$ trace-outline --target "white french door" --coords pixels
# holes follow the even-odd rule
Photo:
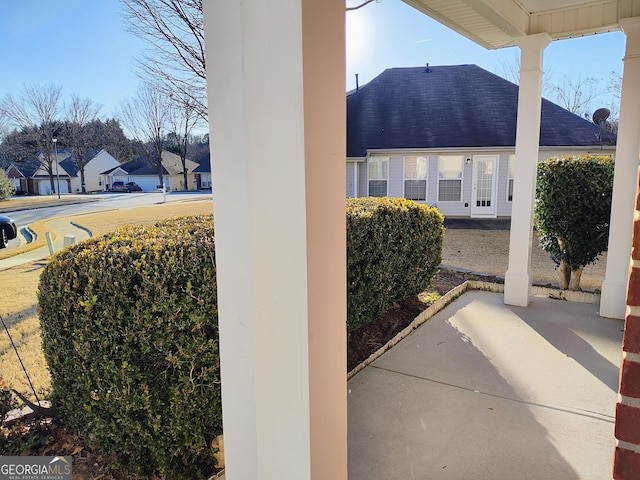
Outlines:
[[[496,184],[497,176],[498,156],[494,155],[475,155],[473,159],[472,195],[471,212],[471,217],[495,217],[497,212],[496,203]]]

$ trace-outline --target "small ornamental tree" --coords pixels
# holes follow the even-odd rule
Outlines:
[[[609,156],[568,156],[548,159],[538,165],[537,187],[536,191],[535,224],[539,234],[541,247],[550,254],[551,259],[558,265],[559,283],[561,289],[578,290],[580,286],[580,279],[584,266],[591,264],[607,249],[613,184],[614,161]]]
[[[4,170],[0,169],[0,200],[6,200],[14,194],[15,190],[10,180],[6,174]]]

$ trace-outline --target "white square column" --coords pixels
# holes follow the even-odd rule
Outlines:
[[[547,33],[525,36],[518,40],[517,44],[521,50],[521,57],[516,136],[513,198],[510,237],[509,262],[508,269],[505,275],[505,285],[504,302],[509,305],[528,306],[532,280],[532,274],[530,269],[533,228],[533,215],[539,146],[541,114],[541,100],[543,65],[543,51],[551,40]]]
[[[640,18],[620,19],[620,24],[626,35],[626,41],[619,122],[617,141],[611,216],[606,271],[602,286],[600,309],[600,316],[621,319],[625,317],[626,307],[626,294],[630,262],[637,170],[640,157]]]
[[[346,365],[345,122],[344,0],[208,0],[203,2],[204,12],[214,201],[226,480],[345,480],[347,476]]]

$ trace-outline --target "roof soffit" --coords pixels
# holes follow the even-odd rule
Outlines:
[[[640,0],[403,0],[408,4],[473,41],[489,49],[512,46],[517,38],[527,35],[546,32],[554,39],[560,39],[618,30],[620,19],[640,16]]]

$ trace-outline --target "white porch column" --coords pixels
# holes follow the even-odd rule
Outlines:
[[[533,214],[540,134],[542,77],[543,71],[543,51],[551,40],[548,34],[542,33],[524,37],[518,40],[517,44],[521,50],[521,60],[516,137],[514,181],[508,270],[505,275],[505,284],[504,303],[511,305],[528,306],[532,280],[532,276],[530,267],[533,229]]]
[[[347,479],[346,385],[345,109],[344,0],[212,0],[204,3],[214,202],[226,473],[226,480]]]
[[[626,42],[621,97],[621,101],[617,142],[610,228],[606,271],[603,281],[600,308],[600,316],[621,319],[625,317],[626,305],[626,292],[629,270],[629,261],[631,250],[633,217],[637,171],[640,154],[640,17],[620,20],[620,24],[626,35]]]

